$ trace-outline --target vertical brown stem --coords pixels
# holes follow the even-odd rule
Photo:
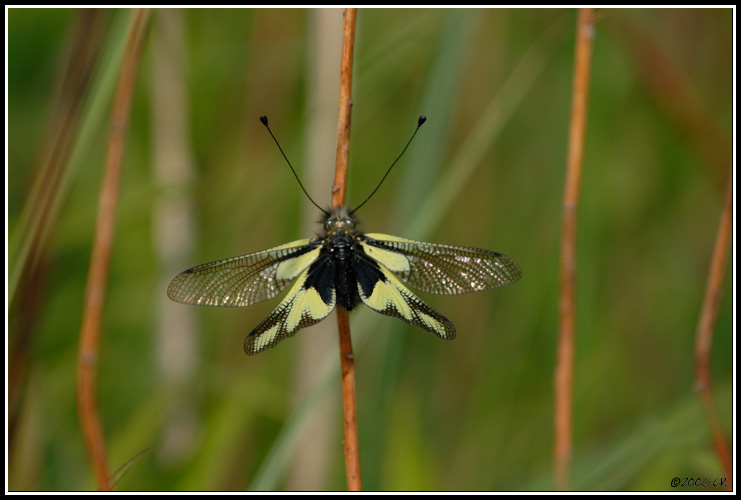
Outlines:
[[[591,54],[593,31],[592,10],[586,8],[579,11],[577,31],[572,105],[572,111],[563,212],[561,270],[560,326],[555,376],[555,451],[554,473],[556,486],[559,490],[569,490],[569,469],[571,442],[571,419],[575,317],[576,245],[578,197],[581,177]]]
[[[108,25],[108,13],[100,9],[80,9],[71,36],[71,46],[63,66],[59,68],[58,82],[59,96],[43,144],[38,150],[39,155],[30,190],[24,204],[23,210],[8,243],[8,261],[10,265],[7,277],[8,341],[7,406],[8,454],[13,453],[22,400],[26,387],[32,359],[31,354],[37,332],[34,326],[39,318],[44,286],[48,272],[48,239],[59,216],[58,206],[65,196],[64,179],[68,172],[72,146],[79,133],[79,124],[94,68],[99,61],[104,35],[102,27]]]
[[[100,328],[104,305],[108,271],[113,241],[118,190],[125,138],[139,63],[139,59],[148,10],[140,9],[135,12],[114,97],[109,128],[105,170],[102,182],[91,258],[85,293],[79,352],[77,388],[79,420],[88,456],[100,490],[110,490],[110,485],[105,453],[105,444],[99,417],[95,392]]]
[[[349,150],[350,127],[351,117],[351,86],[356,16],[356,9],[346,9],[344,14],[343,37],[341,59],[339,107],[337,139],[336,164],[331,203],[334,208],[345,204],[347,168]]]
[[[722,287],[726,268],[729,245],[733,222],[733,178],[731,169],[728,176],[724,207],[719,224],[702,310],[697,329],[695,359],[696,385],[709,420],[715,448],[720,461],[725,471],[728,489],[732,490],[732,461],[727,442],[716,413],[713,401],[712,382],[710,370],[710,358],[713,335],[722,296]]]
[[[356,397],[355,392],[354,362],[349,325],[349,312],[342,308],[338,308],[337,313],[340,338],[341,367],[343,402],[343,422],[344,438],[343,447],[345,460],[348,491],[362,491],[359,455],[359,445],[357,431]]]
[[[362,490],[360,470],[355,392],[354,361],[349,324],[348,311],[338,306],[337,312],[340,346],[343,404],[344,451],[348,491],[358,491]],[[351,115],[351,85],[356,13],[356,9],[345,9],[344,16],[343,37],[341,63],[337,148],[336,159],[336,167],[332,191],[332,208],[345,204],[346,185]]]

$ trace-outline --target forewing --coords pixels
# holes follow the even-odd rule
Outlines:
[[[383,264],[358,255],[352,264],[357,280],[358,293],[362,301],[369,307],[382,314],[396,317],[409,324],[419,327],[444,339],[450,340],[456,337],[456,331],[454,325],[445,317],[436,311],[419,298],[406,287]]]
[[[189,304],[232,307],[247,306],[274,297],[320,256],[320,240],[302,239],[266,250],[242,256],[196,266],[177,275],[168,286],[167,296],[174,301]]]
[[[505,286],[520,280],[522,272],[516,262],[507,256],[490,250],[430,243],[412,240],[384,234],[370,233],[365,235],[361,243],[363,249],[366,254],[382,264],[410,285],[422,291],[446,295],[467,293]]]
[[[249,355],[256,354],[276,345],[282,340],[292,336],[301,329],[312,325],[324,319],[334,308],[336,301],[336,294],[334,286],[334,271],[329,259],[321,256],[310,268],[303,271],[282,301],[271,314],[256,327],[245,339],[244,350]]]

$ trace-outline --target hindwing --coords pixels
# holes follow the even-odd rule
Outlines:
[[[456,337],[456,331],[452,322],[429,306],[406,287],[380,260],[358,255],[352,264],[357,280],[357,289],[362,302],[372,309],[382,314],[396,317],[409,324],[419,327],[444,339],[450,340]]]
[[[196,266],[177,275],[168,286],[167,295],[171,299],[180,303],[230,307],[247,306],[274,297],[307,268],[320,256],[321,240],[302,239],[262,251],[250,254]]]
[[[274,346],[282,340],[292,336],[299,330],[317,323],[326,317],[334,309],[336,302],[336,291],[334,285],[334,268],[329,258],[322,256],[307,269],[303,271],[285,297],[272,313],[255,328],[245,339],[244,350],[249,355],[255,354]]]

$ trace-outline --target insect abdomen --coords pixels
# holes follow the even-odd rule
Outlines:
[[[352,237],[348,235],[335,236],[332,241],[333,245],[332,258],[335,268],[335,285],[337,300],[337,305],[344,308],[349,311],[356,305],[361,302],[357,289],[357,282],[352,264],[352,259],[355,258],[355,251]]]

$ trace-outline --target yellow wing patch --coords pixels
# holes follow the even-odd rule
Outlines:
[[[290,281],[296,278],[300,272],[307,268],[320,254],[321,248],[318,247],[302,255],[287,259],[281,262],[277,267],[275,274],[276,280],[281,280]]]
[[[378,265],[383,278],[376,281],[370,295],[365,295],[362,284],[358,283],[357,287],[360,298],[367,306],[382,314],[396,317],[409,324],[416,326],[447,340],[455,338],[456,334],[455,325],[420,299],[399,281],[380,261]]]
[[[256,354],[275,345],[281,341],[292,336],[301,329],[322,321],[334,309],[336,301],[336,293],[333,289],[329,303],[325,303],[315,288],[305,286],[311,270],[310,268],[303,271],[286,296],[271,314],[250,333],[245,340],[244,349],[247,355]]]
[[[386,267],[386,268],[395,273],[408,274],[410,270],[410,266],[408,258],[401,253],[384,249],[366,244],[362,244],[363,251],[369,256]]]

